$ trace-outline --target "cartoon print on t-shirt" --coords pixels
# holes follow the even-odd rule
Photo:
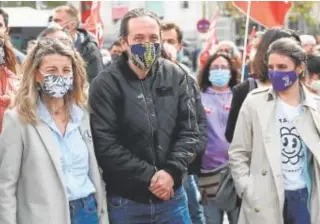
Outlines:
[[[302,143],[300,138],[295,127],[294,127],[290,129],[286,127],[281,127],[280,132],[281,139],[283,146],[282,153],[283,157],[282,162],[286,164],[290,162],[293,166],[299,163],[300,159],[304,157],[304,155]]]

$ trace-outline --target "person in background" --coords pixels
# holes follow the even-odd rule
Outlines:
[[[301,44],[304,50],[306,51],[308,55],[313,53],[313,49],[316,45],[316,40],[314,36],[310,35],[300,35]]]
[[[174,60],[179,63],[179,67],[180,66],[188,73],[193,77],[195,78],[195,73],[190,71],[191,63],[190,58],[186,55],[186,51],[187,52],[183,46],[184,45],[183,40],[183,34],[181,30],[176,24],[172,23],[165,23],[163,24],[162,25],[162,39],[163,44],[168,44],[172,46],[174,46],[175,51],[172,56],[173,56],[172,59],[175,58]]]
[[[80,28],[79,29],[80,20],[79,16],[79,12],[76,8],[71,5],[63,5],[65,6],[60,6],[54,9],[52,17],[52,22],[61,26],[62,29],[70,35],[73,41],[76,48],[80,53],[86,63],[86,68],[89,84],[103,69],[103,64],[101,55],[100,50],[94,37],[85,30]]]
[[[109,51],[111,55],[112,60],[113,62],[117,60],[123,51],[122,48],[120,41],[116,41],[113,43],[112,44],[109,49]]]
[[[9,20],[9,16],[1,7],[0,10],[0,33],[4,33],[9,34],[9,26],[8,28]],[[15,56],[16,56],[16,60],[17,64],[22,65],[23,62],[26,56],[22,52],[17,49],[13,47],[13,51]]]
[[[1,132],[4,113],[7,108],[10,104],[15,94],[19,84],[19,77],[16,73],[16,60],[11,43],[7,34],[3,32],[0,32],[0,134]]]
[[[193,224],[205,224],[205,219],[204,215],[203,208],[200,204],[200,198],[201,198],[197,183],[197,179],[196,175],[200,172],[201,162],[201,158],[203,154],[205,149],[206,139],[206,119],[200,97],[200,91],[195,79],[190,76],[190,72],[188,68],[183,64],[179,60],[178,52],[182,50],[182,43],[183,35],[181,29],[175,24],[171,23],[167,23],[161,25],[161,33],[163,45],[167,55],[168,55],[167,60],[168,59],[182,67],[186,74],[188,78],[192,88],[195,96],[196,102],[197,119],[201,138],[199,147],[197,151],[197,157],[193,162],[188,168],[188,178],[184,182],[184,186],[187,194],[188,200],[188,205],[191,218]]]
[[[216,53],[224,53],[226,54],[232,59],[233,63],[240,72],[241,66],[242,61],[241,58],[241,54],[234,42],[228,40],[224,40],[219,42],[213,51],[214,55]],[[238,80],[239,82],[239,78],[238,76]]]
[[[260,31],[258,31],[254,37],[250,42],[250,52],[248,56],[248,61],[246,62],[245,71],[245,75],[244,80],[245,80],[249,77],[250,77],[253,72],[252,63],[253,61],[259,45],[263,36],[264,32]]]
[[[273,223],[294,224],[312,224],[320,223],[319,205],[320,191],[319,185],[320,179],[319,167],[320,157],[319,145],[320,139],[319,133],[320,129],[320,98],[306,89],[304,85],[300,82],[300,78],[306,71],[307,56],[305,51],[293,38],[281,38],[271,44],[267,53],[268,74],[272,87],[254,90],[246,99],[241,108],[234,135],[229,151],[229,164],[237,193],[242,200],[239,224],[269,224]]]
[[[104,68],[108,67],[111,63],[115,62],[120,56],[122,52],[122,49],[120,41],[115,41],[110,47],[109,49],[101,49],[101,53],[103,62]]]
[[[256,32],[256,33],[254,37],[250,42],[250,52],[249,59],[252,60],[253,60],[255,55],[257,51],[257,49],[259,45],[261,42],[263,36],[265,32],[263,31],[260,31]]]
[[[24,66],[24,74],[12,108],[5,113],[3,131],[0,137],[0,199],[1,203],[0,218],[0,224],[104,224],[108,224],[108,217],[105,194],[93,147],[89,122],[89,115],[87,111],[87,98],[83,90],[87,85],[84,62],[80,55],[73,46],[71,41],[56,39],[44,38],[39,40],[26,59]]]
[[[237,85],[232,89],[233,93],[233,97],[232,101],[226,129],[226,139],[230,142],[232,141],[234,130],[238,117],[239,112],[243,102],[249,92],[256,88],[261,87],[269,87],[270,85],[268,74],[268,69],[266,61],[266,53],[270,45],[275,41],[281,38],[285,37],[289,37],[299,42],[300,42],[299,36],[294,32],[289,30],[281,29],[274,28],[266,31],[262,38],[260,43],[258,46],[256,54],[252,63],[253,72],[252,75],[254,79],[249,79],[244,82]]]
[[[103,62],[103,64],[104,68],[108,67],[112,62],[111,54],[110,53],[108,49],[102,49],[100,50]]]
[[[177,50],[176,60],[179,62],[181,62],[183,54],[181,53],[183,48],[182,42],[183,38],[183,34],[180,28],[180,27],[173,23],[163,23],[161,27],[162,42],[165,43],[167,43],[175,47]]]
[[[89,95],[90,117],[92,135],[98,162],[102,170],[107,189],[109,206],[109,217],[112,224],[125,223],[138,224],[142,223],[177,224],[191,223],[185,191],[182,185],[183,178],[186,174],[188,165],[195,159],[195,151],[199,145],[199,130],[196,118],[195,101],[187,76],[181,68],[166,59],[161,58],[161,25],[157,15],[144,9],[139,8],[129,11],[123,18],[120,25],[120,40],[124,52],[117,61],[113,63],[91,83]]]
[[[304,83],[315,93],[319,95],[320,95],[320,55],[317,56],[313,55],[308,55],[307,65],[307,69],[308,71],[305,76],[304,79]]]
[[[207,174],[210,171],[217,170],[225,166],[228,162],[228,152],[229,144],[224,135],[232,97],[232,87],[236,85],[238,72],[235,66],[232,62],[231,58],[224,53],[216,53],[209,58],[204,68],[198,76],[198,81],[201,91],[201,99],[206,113],[208,129],[207,130],[207,134],[208,138],[205,152],[202,158],[201,173]],[[214,201],[214,196],[207,194],[207,189],[201,189],[203,193],[202,197],[206,220],[206,224],[223,224],[224,216],[225,211],[220,209],[218,204]],[[230,224],[237,224],[239,208],[235,208],[234,210],[227,213]],[[219,182],[216,183],[218,187]]]

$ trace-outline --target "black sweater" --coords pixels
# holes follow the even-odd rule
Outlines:
[[[231,106],[228,118],[225,135],[226,139],[231,143],[233,138],[234,131],[240,110],[243,103],[246,97],[250,91],[250,85],[249,80],[246,80],[246,81],[237,85],[232,89],[233,93],[233,97],[232,99]],[[255,81],[255,84],[254,88],[257,88],[257,84]]]

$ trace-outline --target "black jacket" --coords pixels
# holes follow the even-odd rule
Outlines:
[[[225,134],[227,141],[231,143],[233,138],[234,132],[234,131],[238,117],[241,107],[246,97],[250,91],[250,87],[249,80],[246,80],[246,81],[237,85],[233,87],[232,92],[233,92],[233,96],[231,104],[230,112],[229,112],[227,124]],[[255,85],[254,88],[257,88],[257,84],[258,83],[254,82]]]
[[[91,114],[90,121],[93,141],[98,162],[103,171],[103,175],[106,185],[108,194],[113,194],[141,202],[147,202],[155,198],[148,189],[151,179],[156,171],[162,169],[170,173],[174,180],[174,188],[181,186],[183,176],[187,171],[188,164],[193,160],[199,143],[199,131],[196,119],[193,95],[187,81],[187,77],[179,67],[165,59],[158,59],[144,80],[139,80],[135,74],[128,65],[126,56],[124,53],[118,61],[112,64],[93,81],[90,87],[89,101]]]
[[[103,64],[101,55],[100,50],[98,46],[96,41],[93,36],[89,34],[86,30],[82,29],[78,29],[78,37],[75,43],[75,46],[80,53],[86,63],[86,70],[89,84],[103,69]]]
[[[186,76],[187,76],[190,87],[194,96],[197,122],[199,130],[199,141],[197,149],[195,150],[196,154],[196,157],[194,161],[189,165],[188,170],[188,174],[191,175],[198,175],[200,172],[202,161],[202,157],[205,151],[207,142],[207,120],[203,105],[201,100],[201,96],[199,87],[195,79],[189,75],[188,71],[185,70],[183,66],[180,66],[183,71],[184,69]]]

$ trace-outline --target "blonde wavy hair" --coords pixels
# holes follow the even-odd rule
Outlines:
[[[65,96],[65,102],[68,103],[68,108],[73,103],[83,108],[87,108],[87,96],[86,91],[88,87],[87,78],[84,61],[80,55],[73,46],[72,42],[68,39],[56,38],[43,38],[39,40],[29,53],[23,65],[23,75],[20,86],[17,92],[13,105],[16,109],[22,121],[33,124],[36,124],[39,120],[37,113],[37,102],[40,96],[38,89],[38,84],[36,80],[36,75],[41,64],[44,58],[48,55],[56,54],[69,57],[72,61],[73,79],[73,88]]]

